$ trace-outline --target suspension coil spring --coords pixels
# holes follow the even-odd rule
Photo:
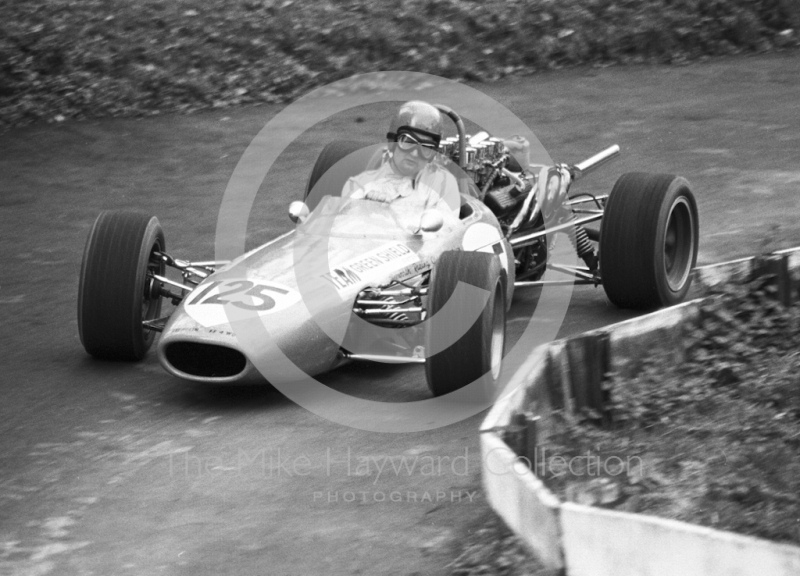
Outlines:
[[[581,225],[576,225],[574,234],[567,234],[579,257],[583,259],[590,271],[596,271],[598,264],[598,258],[592,245],[585,228]],[[571,220],[574,222],[575,218],[573,215]]]
[[[581,225],[576,225],[574,236],[570,233],[568,236],[579,257],[583,258],[588,255],[594,253],[594,250],[585,228]]]

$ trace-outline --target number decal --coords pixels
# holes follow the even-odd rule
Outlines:
[[[200,300],[215,288],[222,282],[219,281],[213,281],[207,286],[195,297],[190,301],[187,302],[187,305],[198,304]]]
[[[233,280],[228,282],[218,281],[211,282],[206,288],[190,301],[186,305],[204,304],[230,304],[242,309],[262,312],[270,310],[276,306],[276,300],[265,292],[269,291],[282,295],[289,294],[289,290],[273,286],[257,284],[247,280]],[[257,303],[251,303],[229,298],[240,293],[244,296],[252,297]],[[209,294],[222,284],[220,292],[216,294]]]
[[[280,294],[286,294],[289,292],[280,288],[261,285],[255,285],[244,294],[262,300],[262,304],[258,305],[252,304],[248,304],[244,302],[234,302],[233,305],[246,310],[265,311],[272,309],[276,303],[274,299],[268,295],[264,294],[264,290],[271,290]]]
[[[217,295],[213,295],[204,300],[201,304],[226,304],[230,302],[221,298],[227,297],[252,287],[253,283],[246,280],[236,280],[228,283],[228,287],[237,285],[237,287],[225,291],[221,291]]]

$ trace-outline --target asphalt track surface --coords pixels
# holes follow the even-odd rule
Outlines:
[[[165,228],[169,250],[176,255],[202,259],[213,257],[213,237],[221,194],[241,153],[277,108],[264,107],[193,116],[43,125],[5,133],[0,141],[0,245],[4,267],[0,283],[2,394],[0,405],[0,575],[155,574],[446,574],[462,540],[488,510],[480,490],[477,429],[482,415],[432,432],[401,434],[368,433],[328,422],[299,407],[268,386],[227,389],[190,386],[163,373],[152,354],[142,364],[99,363],[83,353],[76,329],[77,278],[86,234],[100,209],[133,208],[156,214]],[[774,55],[719,60],[682,67],[638,67],[570,70],[477,86],[527,121],[556,161],[576,162],[613,143],[621,144],[625,156],[578,185],[605,193],[622,172],[641,170],[682,174],[693,184],[700,206],[702,264],[800,244],[800,56]],[[254,246],[290,229],[285,207],[300,196],[310,167],[323,144],[335,137],[374,137],[385,132],[386,105],[326,121],[288,150],[265,181],[250,220],[247,245]],[[399,402],[427,397],[421,368],[353,365],[327,376],[326,384],[354,395]],[[607,304],[601,289],[579,287],[559,333],[562,337],[633,316]],[[522,326],[537,294],[520,295],[509,323],[512,334]],[[377,466],[391,457],[398,467],[377,472]]]

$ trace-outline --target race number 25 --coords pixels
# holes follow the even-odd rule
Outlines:
[[[187,305],[210,304],[230,304],[242,309],[256,311],[264,311],[272,309],[276,304],[275,300],[269,293],[284,295],[288,293],[288,290],[268,285],[259,284],[246,280],[230,280],[226,281],[212,281],[200,292],[187,301]],[[216,288],[220,288],[217,293],[211,294]],[[253,302],[243,301],[247,297]]]

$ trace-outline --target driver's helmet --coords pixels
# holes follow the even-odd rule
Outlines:
[[[422,144],[432,144],[437,147],[442,139],[443,129],[442,113],[434,106],[424,101],[409,101],[402,105],[391,121],[387,138],[391,142],[395,142],[403,134],[407,134]]]

